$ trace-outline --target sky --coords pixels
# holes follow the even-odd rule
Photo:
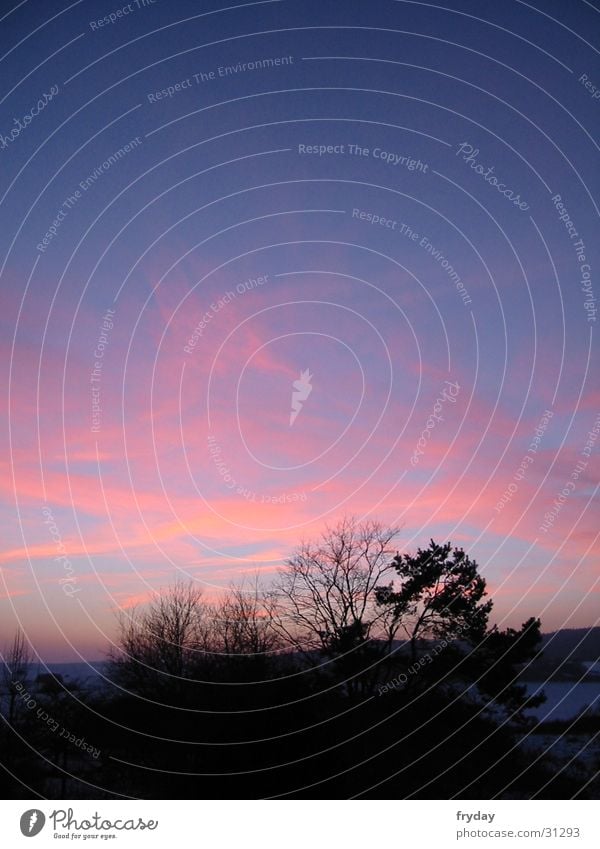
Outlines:
[[[0,340],[2,368],[0,644],[21,625],[37,655],[45,661],[101,659],[115,636],[115,613],[146,601],[177,578],[197,580],[210,599],[257,571],[267,584],[297,545],[347,515],[399,526],[399,552],[450,540],[476,558],[494,601],[493,619],[503,628],[540,615],[543,631],[598,623],[598,451],[600,440],[597,308],[600,76],[599,9],[593,2],[449,2],[269,0],[265,2],[25,2],[3,5],[0,20]]]

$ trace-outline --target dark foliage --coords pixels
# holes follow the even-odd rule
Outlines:
[[[310,585],[299,609],[300,637],[309,634],[315,643],[308,649],[292,631],[293,617],[283,623],[292,636],[287,644],[280,634],[281,612],[273,598],[253,589],[233,592],[218,605],[206,605],[193,586],[176,584],[143,610],[121,619],[121,652],[113,653],[105,670],[112,683],[92,694],[51,674],[29,680],[23,670],[7,679],[11,722],[5,714],[0,739],[2,749],[0,787],[7,798],[41,797],[60,798],[424,798],[568,798],[579,793],[583,780],[529,754],[520,741],[533,727],[522,711],[528,700],[519,672],[539,651],[540,620],[530,619],[519,630],[488,627],[491,604],[475,561],[449,544],[392,559],[396,579],[376,589],[371,578],[377,573],[390,575],[378,553],[390,541],[380,526],[372,526],[379,540],[374,569],[365,571],[365,535],[345,523],[344,547],[324,549],[322,584]],[[307,599],[315,592],[318,604],[337,591],[337,604],[326,627],[309,628]],[[356,556],[339,571],[336,566],[349,552]],[[405,642],[389,639],[399,628],[405,632]],[[361,600],[359,586],[368,586],[372,597]],[[296,577],[304,574],[304,562],[295,561]],[[379,636],[373,628],[378,621],[385,626]]]

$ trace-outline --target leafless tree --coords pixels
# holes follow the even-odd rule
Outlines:
[[[6,648],[2,654],[2,674],[3,690],[8,699],[8,724],[13,725],[16,713],[16,701],[19,691],[19,687],[26,683],[28,675],[29,667],[33,660],[33,655],[22,631],[19,627],[15,633],[12,644]]]
[[[251,581],[244,581],[240,584],[231,586],[227,594],[215,607],[212,636],[219,651],[229,655],[265,655],[276,651],[282,647],[282,639],[273,626],[270,595],[261,590],[258,575]]]
[[[375,637],[384,638],[389,645],[394,637],[396,625],[390,611],[376,604],[375,591],[377,587],[391,585],[394,572],[391,561],[395,551],[392,543],[399,534],[399,527],[386,527],[376,520],[359,523],[355,517],[346,517],[333,527],[328,526],[317,541],[302,542],[274,582],[274,596],[277,600],[277,613],[273,622],[281,634],[297,649],[307,653],[317,650],[328,652],[342,652]]]
[[[159,682],[168,686],[174,686],[174,680],[187,677],[195,666],[198,655],[205,651],[208,643],[209,625],[209,611],[202,598],[202,589],[195,586],[193,582],[184,583],[178,580],[174,585],[160,592],[146,609],[136,609],[120,612],[118,616],[118,632],[117,648],[108,653],[113,671],[122,682],[139,690],[156,689]]]
[[[228,668],[239,658],[265,658],[284,645],[280,635],[273,627],[269,595],[262,592],[257,580],[232,585],[220,602],[213,604],[205,603],[202,591],[192,583],[177,582],[172,586],[161,591],[147,607],[119,612],[117,646],[108,653],[113,675],[123,685],[135,691],[155,696],[159,691],[176,693],[182,690],[185,680],[201,681],[205,678],[226,677]]]

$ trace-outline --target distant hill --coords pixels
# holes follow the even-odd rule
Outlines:
[[[587,629],[563,629],[543,635],[542,656],[527,667],[524,673],[524,679],[531,681],[542,681],[551,680],[560,681],[597,680],[597,673],[592,665],[596,662],[596,671],[600,657],[600,626]]]
[[[588,629],[564,629],[543,635],[543,647],[546,655],[563,659],[569,655],[571,660],[580,661],[595,661],[600,659],[600,627],[595,627]]]
[[[34,681],[40,676],[44,676],[49,672],[60,677],[65,685],[77,683],[91,690],[96,690],[104,684],[103,672],[105,664],[101,662],[68,662],[60,663],[48,662],[45,667],[40,664],[31,664],[29,673],[30,679]]]

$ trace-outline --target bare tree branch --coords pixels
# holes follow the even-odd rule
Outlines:
[[[328,526],[317,542],[302,542],[274,582],[274,591],[278,602],[273,624],[280,634],[298,650],[308,653],[317,650],[331,651],[339,640],[351,631],[363,640],[382,636],[390,642],[396,630],[390,610],[376,604],[375,589],[391,582],[394,572],[391,562],[394,552],[392,543],[399,533],[399,528],[387,527],[376,521],[359,522],[353,517],[346,517],[333,527]]]

